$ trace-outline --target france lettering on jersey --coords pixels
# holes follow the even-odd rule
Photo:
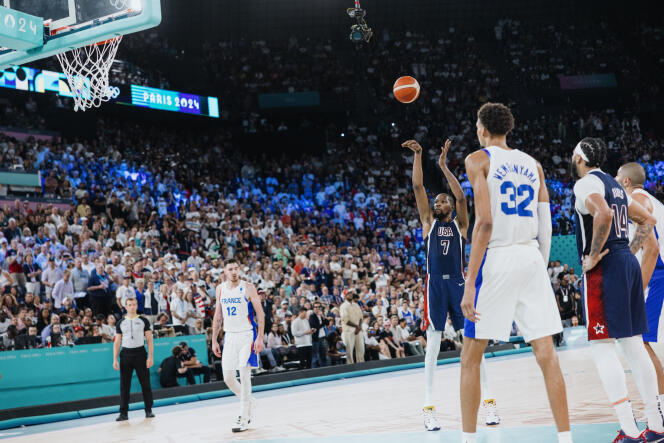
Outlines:
[[[537,239],[538,233],[538,219],[537,208],[540,185],[540,181],[536,160],[529,155],[516,149],[508,150],[495,146],[491,146],[483,149],[490,159],[490,165],[487,181],[490,197],[493,228],[488,248],[493,248],[518,244],[538,247]]]
[[[246,294],[246,283],[242,281],[234,288],[230,288],[229,282],[223,282],[221,286],[221,290],[219,298],[219,303],[221,304],[223,316],[223,329],[227,332],[242,332],[254,330],[256,329],[253,306]]]
[[[629,197],[620,184],[611,176],[598,169],[594,169],[576,183],[574,188],[577,225],[576,229],[578,250],[581,259],[590,253],[593,237],[593,218],[585,204],[590,195],[597,194],[603,196],[607,204],[614,211],[608,238],[601,250],[609,249],[609,253],[591,270],[584,273],[583,279],[585,315],[587,319],[588,341],[611,338],[618,339],[646,333],[648,329],[640,266],[636,258],[629,249],[628,230],[628,215]]]
[[[464,320],[460,307],[464,286],[464,241],[456,220],[444,222],[435,219],[425,240],[427,275],[425,285],[424,310],[424,320],[423,329],[426,330],[431,325],[438,331],[444,331],[448,311],[455,330],[462,329]]]
[[[646,306],[646,312],[648,323],[648,332],[642,335],[645,342],[664,342],[664,259],[664,238],[661,237],[664,235],[664,205],[648,192],[642,189],[635,189],[632,195],[637,194],[645,195],[651,202],[653,206],[653,215],[657,221],[654,229],[659,247],[659,252],[654,270],[645,294]],[[630,222],[629,229],[629,237],[631,241],[636,231],[636,225]],[[642,251],[637,252],[636,256],[640,264],[642,260]]]

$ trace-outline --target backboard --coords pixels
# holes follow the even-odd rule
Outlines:
[[[4,69],[12,65],[18,65],[123,35],[139,31],[156,26],[161,22],[161,13],[160,0],[0,0],[0,6],[38,18],[44,22],[43,44],[28,49],[10,48],[0,48],[0,69]],[[22,27],[30,33],[30,24],[28,19],[28,25]],[[20,29],[20,22],[16,20],[16,29]],[[5,20],[11,14],[4,14]],[[13,18],[7,23],[14,24]]]

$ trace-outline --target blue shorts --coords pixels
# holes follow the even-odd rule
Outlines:
[[[603,258],[598,265],[584,276],[584,294],[588,333],[588,340],[614,339],[630,337],[646,333],[648,329],[640,266],[635,256],[627,249],[622,249],[617,251],[613,251]]]
[[[655,271],[650,281],[647,289],[646,306],[646,312],[648,324],[648,332],[642,335],[645,342],[664,342],[664,325],[660,326],[660,322],[662,319],[662,310],[664,303],[664,273]]]
[[[463,297],[465,281],[462,277],[455,277],[443,278],[446,276],[433,274],[427,274],[425,286],[423,330],[431,326],[437,331],[444,331],[447,320],[448,313],[449,313],[454,329],[459,330],[463,328],[464,324],[464,317],[460,305]]]

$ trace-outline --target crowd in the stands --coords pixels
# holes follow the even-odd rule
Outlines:
[[[0,346],[6,349],[71,345],[111,341],[126,298],[134,295],[139,301],[139,311],[150,318],[158,335],[205,333],[214,341],[209,328],[216,284],[221,280],[224,259],[235,258],[241,263],[242,276],[258,287],[266,314],[266,349],[261,357],[267,369],[277,371],[287,367],[305,367],[368,359],[384,359],[422,353],[426,342],[422,332],[424,256],[423,238],[409,179],[411,157],[398,145],[408,137],[420,140],[433,163],[446,136],[454,140],[448,163],[471,198],[471,191],[462,169],[464,156],[476,147],[474,110],[484,101],[501,99],[501,83],[471,35],[447,31],[438,39],[409,33],[390,38],[380,35],[367,60],[366,77],[377,115],[396,115],[394,121],[383,119],[374,127],[349,123],[324,126],[325,148],[316,153],[255,155],[238,152],[233,134],[220,128],[215,134],[143,124],[119,127],[112,119],[99,119],[96,139],[85,141],[18,141],[0,133],[0,168],[18,167],[41,171],[42,187],[37,193],[63,203],[10,203],[0,210]],[[555,235],[573,233],[569,156],[578,139],[596,135],[607,140],[612,164],[636,159],[647,165],[649,189],[660,198],[664,193],[663,140],[643,130],[637,113],[606,109],[599,111],[575,111],[520,120],[508,141],[539,158],[549,179]],[[293,39],[280,43],[256,42],[221,43],[207,50],[218,86],[257,93],[317,90],[352,96],[349,70],[328,42]],[[549,270],[565,325],[583,323],[583,311],[578,301],[578,276],[568,268],[552,262]],[[397,72],[413,72],[426,90],[410,111],[395,106],[389,88]],[[348,315],[358,317],[364,351],[349,356],[339,328]],[[260,113],[252,117],[251,94],[235,94],[230,101],[248,125],[261,124]],[[442,350],[458,349],[463,342],[450,325],[443,338]],[[36,116],[39,111],[27,106],[18,115]],[[266,130],[280,130],[266,119]],[[228,56],[242,63],[225,63]]]

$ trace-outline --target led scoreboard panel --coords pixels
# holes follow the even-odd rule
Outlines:
[[[111,85],[109,88],[110,102],[125,105],[218,118],[220,117],[219,102],[217,97],[201,96],[174,91],[135,85]],[[0,71],[0,87],[37,93],[53,92],[63,97],[72,97],[66,78],[63,73],[18,66],[14,66],[4,71]]]
[[[217,118],[219,117],[218,99],[215,97],[208,97],[142,86],[131,85],[131,103],[123,103],[135,106],[192,114],[204,115]]]

